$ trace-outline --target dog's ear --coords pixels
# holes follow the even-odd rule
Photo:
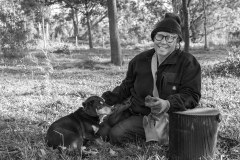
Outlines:
[[[86,104],[83,105],[85,112],[89,115],[94,117],[98,116],[96,110],[96,106],[94,106],[95,101],[93,100],[89,101],[85,101],[84,103]]]
[[[90,100],[92,101],[88,101],[82,102],[82,106],[85,108],[87,108],[89,106],[93,106],[94,104],[94,100]]]

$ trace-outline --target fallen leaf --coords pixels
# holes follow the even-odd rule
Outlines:
[[[46,156],[46,152],[42,149],[40,149],[42,156]]]
[[[111,156],[116,156],[117,154],[115,151],[110,148],[110,151],[109,152]]]

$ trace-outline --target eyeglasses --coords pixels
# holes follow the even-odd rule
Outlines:
[[[165,37],[166,42],[171,43],[177,38],[176,36],[166,35],[168,36],[161,35],[163,34],[157,34],[156,33],[155,38],[157,41],[162,41],[164,37]]]

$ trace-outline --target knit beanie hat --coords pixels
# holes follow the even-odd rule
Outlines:
[[[158,22],[155,26],[152,32],[151,33],[151,38],[154,42],[154,38],[156,34],[156,33],[162,31],[171,33],[176,34],[179,36],[179,41],[182,41],[181,23],[181,20],[177,14],[171,13],[166,13],[164,19]]]

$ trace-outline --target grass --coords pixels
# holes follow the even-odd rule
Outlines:
[[[0,159],[8,160],[13,159],[22,159],[26,160],[45,159],[51,160],[60,159],[77,159],[77,156],[69,156],[66,154],[59,155],[58,152],[46,147],[43,140],[47,129],[52,122],[65,115],[76,110],[87,97],[93,94],[99,96],[104,92],[112,89],[124,79],[129,60],[141,51],[123,50],[124,58],[124,66],[120,67],[115,66],[110,63],[110,50],[104,49],[74,49],[70,55],[60,54],[53,54],[49,52],[34,50],[28,53],[26,57],[16,60],[0,59],[0,108],[1,112],[0,117]],[[222,119],[219,129],[219,137],[215,155],[216,159],[230,159],[235,160],[240,159],[240,145],[239,147],[240,135],[240,88],[239,77],[233,76],[224,77],[222,76],[210,76],[206,73],[217,63],[226,59],[227,55],[226,51],[218,49],[208,51],[204,51],[200,49],[190,50],[201,63],[203,70],[201,105],[219,109],[222,115]],[[165,160],[168,156],[168,148],[154,144],[149,144],[136,140],[136,144],[126,144],[126,148],[120,148],[107,143],[103,146],[90,146],[87,150],[92,153],[98,153],[89,155],[84,159],[134,159],[139,160],[152,159]]]

